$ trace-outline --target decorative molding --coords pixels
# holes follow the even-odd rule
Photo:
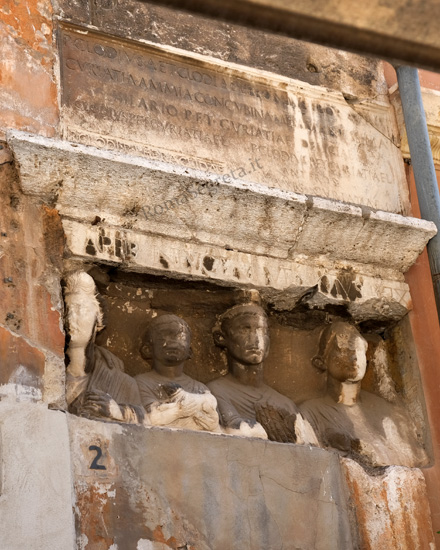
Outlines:
[[[422,88],[422,96],[426,117],[431,147],[434,163],[437,169],[440,169],[440,93],[434,90]],[[394,106],[401,138],[401,150],[403,158],[407,159],[411,158],[402,109],[398,87],[391,93],[391,99]]]
[[[300,257],[313,258],[317,261],[362,264],[364,272],[393,270],[403,273],[414,263],[428,241],[437,232],[434,223],[323,198],[307,196],[237,180],[227,183],[203,172],[132,156],[106,152],[90,147],[15,132],[9,135],[9,142],[19,166],[20,180],[23,191],[56,205],[62,216],[80,221],[87,225],[100,223],[131,230],[140,234],[153,234],[175,239],[183,243],[197,243],[247,253],[289,260]],[[146,215],[146,206],[162,205],[157,215]]]

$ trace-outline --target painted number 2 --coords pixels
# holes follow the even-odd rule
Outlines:
[[[102,451],[100,447],[95,445],[88,446],[90,451],[95,451],[96,455],[91,464],[89,468],[89,469],[102,470],[106,470],[106,466],[103,465],[98,463],[102,456]]]

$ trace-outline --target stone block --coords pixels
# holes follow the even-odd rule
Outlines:
[[[200,171],[123,154],[100,151],[95,148],[11,132],[8,139],[20,164],[20,180],[23,191],[27,194],[37,195],[56,202],[61,215],[84,220],[88,224],[103,222],[118,227],[165,235],[172,238],[187,241],[193,240],[234,250],[283,258],[291,258],[296,255],[327,256],[333,260],[373,264],[405,272],[416,259],[436,230],[432,223],[387,212],[373,212],[360,206],[274,189],[263,185],[236,181],[228,184],[220,182]],[[151,215],[146,208],[150,205],[162,205],[162,213]],[[180,198],[182,203],[168,208],[165,202]],[[195,189],[196,197],[188,198],[188,189]],[[120,250],[119,256],[128,256],[130,251]]]
[[[187,12],[169,8],[141,0],[92,0],[92,24],[101,30],[117,36],[158,44],[168,45],[184,50],[267,71],[340,91],[351,98],[373,98],[386,93],[386,86],[379,62],[353,54],[256,30],[239,25],[226,23],[217,19],[195,16]],[[86,22],[85,14],[89,13],[88,0],[57,0],[61,16],[78,23]]]
[[[67,239],[67,247],[73,257],[120,266],[131,271],[171,276],[178,279],[209,280],[218,284],[241,288],[258,288],[264,299],[278,310],[290,310],[309,294],[307,301],[313,307],[323,307],[327,304],[343,305],[358,322],[369,319],[388,320],[401,318],[412,305],[407,286],[395,271],[378,272],[367,275],[361,266],[349,266],[345,269],[338,269],[331,262],[309,263],[303,258],[287,260],[227,250],[223,247],[202,245],[194,242],[184,243],[167,238],[142,234],[138,232],[102,226],[92,226],[65,218],[63,223]]]
[[[420,470],[395,466],[387,468],[381,475],[371,476],[357,463],[348,459],[341,459],[360,536],[360,549],[365,550],[377,550],[386,548],[388,550],[435,550],[435,545],[431,522],[431,518],[424,477]]]
[[[352,548],[351,532],[337,456],[318,449],[245,438],[155,428],[127,427],[95,422],[69,416],[74,469],[78,534],[85,541],[84,550],[108,549],[112,545],[123,548],[184,548],[202,550],[256,550],[267,549],[338,550]],[[108,469],[92,469],[93,461],[99,453],[99,464]]]
[[[72,491],[71,464],[66,416],[61,412],[48,410],[45,406],[31,403],[17,403],[15,399],[6,400],[0,401],[0,418],[2,482],[0,504],[0,547],[5,550],[76,550],[72,509]]]
[[[122,151],[199,169],[215,174],[224,183],[236,180],[262,184],[270,188],[320,196],[399,213],[408,212],[408,193],[400,151],[394,142],[368,120],[393,119],[392,107],[387,103],[365,102],[363,111],[372,111],[372,115],[361,116],[339,93],[276,75],[177,51],[169,46],[159,47],[121,40],[86,29],[62,25],[60,29],[60,50],[63,134],[68,140],[107,149],[115,147]]]

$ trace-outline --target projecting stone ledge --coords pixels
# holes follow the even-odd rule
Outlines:
[[[336,201],[284,191],[231,178],[226,183],[224,176],[94,148],[11,131],[8,141],[18,162],[22,188],[25,193],[36,195],[55,204],[62,215],[79,220],[87,224],[101,220],[110,225],[144,233],[163,235],[182,241],[202,243],[246,253],[289,259],[299,254],[339,261],[374,265],[405,272],[414,262],[436,230],[433,223]]]
[[[147,235],[134,231],[102,225],[90,225],[80,221],[64,219],[63,224],[69,253],[76,259],[118,265],[125,270],[190,280],[209,280],[217,284],[240,288],[246,287],[257,288],[265,300],[278,310],[290,310],[300,303],[307,301],[309,307],[321,309],[328,305],[341,305],[346,307],[348,313],[358,322],[370,320],[382,321],[397,320],[404,316],[411,307],[411,299],[408,287],[403,280],[403,276],[392,270],[383,270],[381,275],[358,271],[365,266],[342,264],[336,265],[325,259],[319,263],[308,262],[303,258],[283,259],[228,250],[222,247],[182,241],[155,235]]]

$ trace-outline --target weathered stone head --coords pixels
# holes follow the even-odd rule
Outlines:
[[[74,273],[67,277],[65,290],[64,294],[66,307],[66,323],[70,339],[69,344],[69,348],[78,347],[86,347],[89,342],[94,339],[97,332],[103,328],[103,314],[97,296],[96,288],[93,278],[85,272],[80,271]]]
[[[219,319],[219,323],[215,327],[213,334],[216,345],[225,348],[229,357],[242,364],[247,365],[256,365],[262,363],[267,356],[269,351],[270,342],[267,315],[262,307],[254,303],[235,306],[226,311]]]
[[[181,318],[175,315],[167,314],[156,317],[152,320],[148,329],[143,338],[141,349],[141,354],[145,359],[153,359],[153,368],[157,368],[159,364],[167,366],[179,365],[191,357],[191,331],[189,325]]]
[[[353,383],[360,382],[363,378],[365,374],[367,365],[366,354],[368,345],[366,341],[355,327],[345,322],[335,322],[324,329],[320,337],[318,354],[312,360],[312,364],[317,368],[323,371],[327,371],[328,376],[342,383]]]

